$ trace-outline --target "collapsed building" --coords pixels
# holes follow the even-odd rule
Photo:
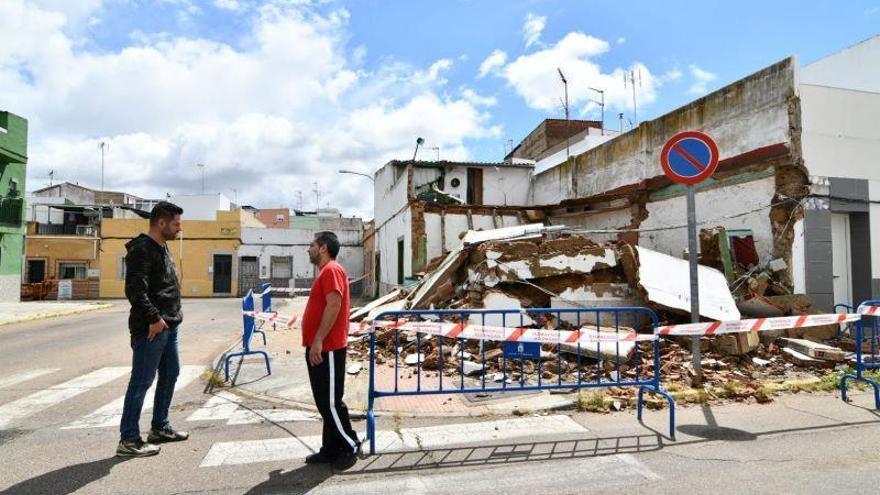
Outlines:
[[[869,121],[880,109],[880,85],[868,74],[880,59],[880,36],[801,68],[794,58],[785,59],[623,134],[595,136],[590,126],[572,126],[562,142],[557,127],[553,139],[540,140],[540,128],[527,139],[528,158],[511,152],[506,162],[494,164],[392,161],[375,173],[375,253],[373,270],[381,294],[415,283],[431,261],[453,251],[466,231],[538,224],[561,226],[598,244],[609,242],[625,243],[681,259],[688,257],[684,187],[670,182],[663,174],[659,161],[660,148],[672,135],[685,130],[701,130],[717,141],[720,157],[717,173],[697,187],[697,216],[704,235],[700,254],[705,264],[719,268],[732,288],[753,287],[748,294],[773,297],[805,293],[819,310],[830,311],[836,302],[856,303],[880,294],[880,246],[871,244],[871,232],[880,230],[880,169],[871,165],[880,152],[880,130]],[[560,150],[578,150],[588,138],[592,145],[567,159]]]

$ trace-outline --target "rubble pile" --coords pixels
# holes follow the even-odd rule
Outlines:
[[[565,232],[564,228],[535,225],[466,233],[459,248],[428,263],[419,283],[406,293],[399,289],[351,313],[351,321],[371,321],[384,311],[416,309],[586,308],[631,306],[652,308],[664,325],[690,322],[690,293],[687,261],[624,242],[597,243],[590,239]],[[404,332],[377,333],[377,364],[394,367],[396,354],[399,373],[413,375],[419,370],[427,376],[465,376],[476,385],[481,381],[498,384],[506,378],[510,384],[535,384],[540,380],[567,383],[629,379],[650,377],[653,372],[651,344],[627,342],[597,345],[542,345],[541,360],[505,360],[500,342],[460,341]],[[703,376],[708,395],[728,399],[752,398],[765,381],[821,376],[850,358],[843,350],[819,342],[838,338],[838,324],[825,327],[723,335],[703,340]],[[720,227],[701,231],[700,316],[705,320],[729,320],[819,313],[808,296],[790,294],[784,275],[787,265],[778,259],[761,268],[750,237],[734,237]],[[583,313],[566,315],[542,314],[527,311],[514,315],[470,315],[470,324],[568,329],[601,327],[602,331],[615,331],[612,314]],[[664,339],[661,348],[661,377],[665,386],[674,388],[690,381],[694,374],[689,337]],[[651,332],[653,328],[648,314],[624,313],[618,318],[619,331]],[[352,353],[368,356],[369,340],[362,338],[352,342]],[[610,390],[612,397],[632,398],[633,388]]]

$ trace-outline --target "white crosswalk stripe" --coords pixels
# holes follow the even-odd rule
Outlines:
[[[35,369],[22,372],[0,379],[0,389],[6,388],[43,376],[59,371],[59,368],[46,368],[44,369]]]
[[[96,428],[114,426],[119,426],[124,406],[124,395],[123,395],[86,416],[62,428],[63,429],[69,429]],[[177,380],[175,386],[175,392],[185,387],[201,375],[204,370],[204,366],[182,366]],[[151,410],[156,387],[156,379],[153,384],[146,393],[143,411]]]
[[[188,417],[186,421],[226,420],[228,425],[236,425],[255,424],[264,422],[273,423],[304,421],[316,421],[318,416],[312,413],[293,409],[251,409],[242,406],[240,398],[232,393],[221,391],[207,401],[203,406]]]
[[[456,445],[478,444],[494,441],[500,441],[531,436],[538,432],[544,435],[583,433],[588,430],[566,415],[545,416],[427,427],[401,429],[399,434],[392,431],[378,431],[376,441],[377,451],[382,452],[419,449],[433,449]],[[318,450],[322,440],[320,435],[303,437],[290,437],[262,440],[215,443],[201,463],[201,467],[211,467],[300,459]]]
[[[0,406],[0,429],[6,428],[27,417],[88,391],[122,377],[130,372],[130,367],[106,367],[68,381],[37,392],[25,397]]]
[[[319,417],[315,414],[304,411],[289,409],[258,409],[254,410],[244,409],[238,409],[229,420],[227,424],[232,425],[255,424],[265,422],[274,423],[304,421],[316,421]]]
[[[226,420],[230,419],[238,408],[240,399],[234,394],[224,391],[220,391],[213,396],[200,408],[187,418],[187,421]]]

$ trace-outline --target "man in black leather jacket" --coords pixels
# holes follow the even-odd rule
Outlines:
[[[182,208],[168,202],[160,202],[153,209],[150,216],[150,230],[127,243],[125,293],[131,305],[129,327],[133,352],[132,371],[126,394],[120,428],[121,439],[117,449],[117,457],[143,457],[158,454],[160,450],[156,443],[187,440],[187,432],[173,430],[168,421],[168,412],[180,368],[177,335],[182,318],[180,285],[166,241],[176,239],[181,229]],[[139,421],[146,394],[158,372],[158,378],[155,393],[151,430],[145,443],[140,436]]]

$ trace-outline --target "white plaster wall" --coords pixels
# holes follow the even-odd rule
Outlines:
[[[571,213],[562,215],[551,216],[550,221],[552,225],[564,225],[570,228],[579,228],[591,230],[620,230],[632,224],[632,210],[628,208],[621,209],[592,212]],[[613,240],[617,240],[619,234],[604,234],[592,233],[588,236],[596,242],[603,242]]]
[[[474,230],[490,230],[495,229],[494,223],[491,215],[477,215],[472,215],[472,219]]]
[[[182,217],[185,220],[203,220],[212,221],[216,220],[217,215],[217,211],[230,211],[231,207],[231,202],[228,198],[221,194],[207,194],[203,195],[179,195],[173,196],[168,200],[181,207],[184,211]]]
[[[880,279],[880,181],[869,181],[869,198],[871,202],[869,210],[869,217],[871,237],[871,255],[872,279]]]
[[[443,251],[441,231],[441,215],[436,213],[426,213],[424,215],[427,244],[426,251],[428,261],[441,255]]]
[[[696,196],[696,206],[697,222],[708,222],[698,226],[698,229],[720,225],[729,230],[740,229],[752,229],[756,246],[761,262],[770,262],[773,242],[772,227],[769,216],[769,208],[733,219],[720,219],[724,215],[737,214],[769,205],[775,193],[775,179],[771,177],[746,183],[698,192]],[[686,197],[682,195],[670,199],[647,203],[649,217],[641,223],[641,229],[687,224]],[[666,230],[640,233],[639,245],[680,258],[688,244],[686,227]]]
[[[411,241],[411,214],[408,208],[404,212],[390,220],[376,233],[376,247],[380,254],[380,290],[382,294],[389,292],[388,287],[397,285],[397,243],[400,236],[404,237],[404,277],[411,275],[411,262],[412,258]]]
[[[401,174],[396,183],[394,180],[395,167],[390,165],[386,165],[376,173],[374,188],[374,220],[378,228],[407,203],[407,191],[406,170],[404,166]]]
[[[804,220],[799,220],[795,222],[793,229],[794,231],[794,240],[792,246],[792,264],[791,268],[794,291],[797,294],[806,294],[806,260],[804,228]]]
[[[483,167],[483,183],[484,189],[483,194],[484,204],[489,205],[514,206],[524,206],[529,204],[529,191],[532,168],[497,166],[499,167]]]
[[[857,90],[880,92],[880,35],[878,35],[803,67],[800,72],[800,82],[808,84],[835,87]]]
[[[449,167],[446,172],[444,188],[444,192],[445,192],[465,202],[467,198],[467,175],[466,168],[462,167]],[[459,183],[458,187],[453,187],[452,184],[453,179],[458,179]]]
[[[445,232],[446,250],[451,251],[461,244],[460,234],[469,231],[468,227],[467,216],[462,214],[447,214],[445,221]]]
[[[303,229],[282,229],[254,228],[244,227],[242,231],[242,245],[239,249],[239,256],[260,256],[260,277],[271,277],[270,266],[271,256],[293,256],[293,268],[294,276],[298,278],[311,278],[314,274],[312,265],[308,258],[307,249],[317,230]],[[351,278],[357,278],[364,274],[362,235],[361,230],[333,230],[339,239],[341,246],[337,259],[343,266]]]
[[[304,248],[292,246],[264,245],[240,245],[238,252],[238,258],[254,256],[258,258],[259,268],[259,275],[261,279],[266,279],[271,277],[271,256],[293,256],[294,266],[300,257],[309,260]]]
[[[803,139],[803,152],[805,164],[811,175],[846,178],[880,180],[880,127],[877,123],[877,117],[880,113],[880,93],[873,93],[832,88],[802,84],[800,89],[802,113]]]
[[[503,227],[510,227],[522,225],[522,221],[518,215],[500,215],[499,218],[501,219]]]
[[[499,166],[498,167],[488,166],[480,167],[483,171],[483,204],[497,206],[524,206],[529,204],[529,194],[531,171],[530,167]],[[467,166],[448,167],[445,179],[445,192],[466,202],[467,196]],[[452,178],[458,178],[460,182],[459,187],[452,187]]]

